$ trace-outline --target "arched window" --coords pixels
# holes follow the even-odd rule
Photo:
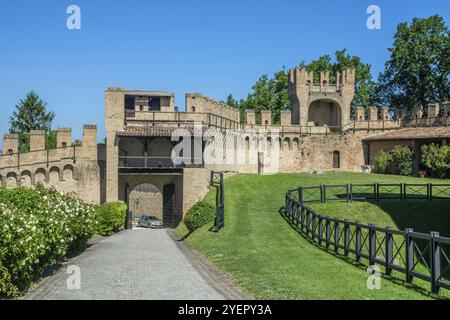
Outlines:
[[[11,155],[14,153],[13,150],[14,149],[8,149],[8,154]]]
[[[338,151],[333,151],[333,168],[335,169],[339,169],[340,167],[340,152]]]

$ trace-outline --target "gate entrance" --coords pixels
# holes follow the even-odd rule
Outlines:
[[[174,211],[175,203],[175,185],[173,184],[169,184],[164,186],[163,195],[163,222],[164,226],[173,228],[176,224]]]

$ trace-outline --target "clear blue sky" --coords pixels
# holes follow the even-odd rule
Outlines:
[[[230,92],[238,98],[245,97],[258,77],[263,74],[271,74],[284,66],[288,68],[295,66],[302,60],[309,61],[323,54],[333,54],[336,49],[347,48],[350,54],[361,56],[364,62],[372,64],[374,77],[383,69],[397,24],[418,17],[425,17],[435,14],[441,14],[448,24],[450,20],[450,0],[417,0],[388,1],[340,0],[303,1],[227,0],[166,0],[162,1],[114,0],[45,0],[38,1],[0,0],[0,135],[7,133],[9,126],[9,117],[18,101],[31,89],[37,91],[48,103],[48,108],[56,113],[55,127],[73,127],[74,138],[80,137],[82,124],[93,123],[100,127],[99,139],[104,138],[104,89],[112,85],[133,89],[166,90],[176,93],[176,105],[184,110],[184,93],[189,92],[200,92],[217,99],[225,99]],[[382,15],[382,30],[370,30],[366,28],[366,9],[371,3],[380,6]],[[69,31],[66,27],[66,9],[71,3],[81,7],[82,29]]]

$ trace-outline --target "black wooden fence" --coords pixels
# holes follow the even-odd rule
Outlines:
[[[212,186],[216,186],[217,188],[216,199],[216,208],[215,231],[217,232],[222,228],[224,227],[224,177],[222,172],[219,172],[211,171],[210,185]]]
[[[450,199],[450,184],[434,184],[430,183],[424,184],[411,184],[407,183],[387,184],[373,183],[375,184],[353,184],[331,185],[326,185],[302,187],[294,190],[298,192],[298,199],[303,203],[315,202],[338,201],[371,200],[377,201],[382,200],[402,200],[417,199],[430,200]]]
[[[428,234],[416,232],[412,229],[396,230],[389,227],[379,227],[373,224],[364,224],[357,221],[353,222],[346,219],[333,218],[320,214],[304,204],[309,203],[323,203],[329,201],[347,201],[371,199],[377,201],[381,199],[397,199],[401,200],[414,199],[434,200],[439,199],[450,199],[450,184],[367,184],[325,185],[314,187],[301,187],[293,190],[289,190],[286,194],[285,213],[287,219],[315,242],[346,256],[353,254],[357,262],[366,259],[370,265],[378,264],[384,267],[385,274],[390,276],[394,270],[405,274],[405,280],[412,284],[414,277],[431,283],[431,289],[432,293],[438,293],[441,288],[450,289],[450,238],[440,236],[438,232],[432,232]]]

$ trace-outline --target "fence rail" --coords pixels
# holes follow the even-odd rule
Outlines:
[[[373,200],[390,199],[406,200],[415,199],[431,200],[442,199],[450,199],[450,184],[380,184],[368,184],[324,185],[312,187],[300,187],[286,192],[285,207],[284,213],[287,219],[315,242],[346,256],[353,255],[356,262],[366,259],[370,265],[380,264],[384,269],[384,273],[390,276],[394,270],[405,274],[405,281],[412,284],[414,277],[431,283],[431,292],[438,294],[441,288],[450,289],[450,238],[440,236],[438,232],[422,233],[416,232],[412,229],[396,230],[389,227],[379,227],[373,224],[366,224],[345,219],[333,218],[319,213],[306,205],[310,203],[323,203],[329,201]]]
[[[434,184],[430,183],[424,184],[411,184],[407,183],[387,184],[376,183],[372,184],[355,184],[327,185],[300,187],[294,191],[298,191],[298,201],[305,203],[317,202],[336,201],[373,200],[377,201],[382,200],[408,200],[412,199],[433,200],[450,199],[450,184]]]
[[[211,171],[210,184],[212,186],[216,186],[218,189],[216,196],[216,215],[215,224],[214,229],[215,227],[215,232],[217,232],[222,228],[224,227],[224,177],[223,172],[219,172]]]

